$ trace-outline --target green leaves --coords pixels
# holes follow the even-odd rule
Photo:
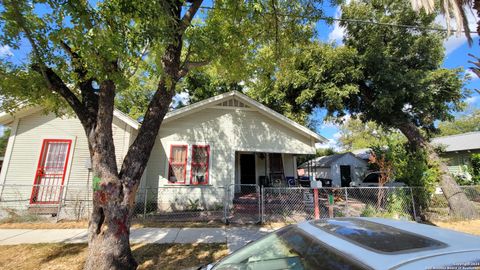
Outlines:
[[[203,70],[220,78],[216,84],[237,84],[241,82],[248,84],[257,77],[267,90],[269,84],[263,78],[271,80],[278,67],[295,52],[291,44],[305,45],[309,43],[315,32],[315,21],[323,13],[318,7],[319,1],[252,1],[240,2],[232,0],[215,1],[212,7],[200,9],[180,41],[175,40],[177,32],[171,30],[192,3],[185,1],[181,10],[173,8],[179,2],[171,1],[159,1],[119,0],[91,2],[87,1],[3,1],[3,8],[0,12],[1,44],[24,49],[28,32],[38,52],[31,50],[28,62],[23,64],[13,61],[3,64],[10,67],[4,70],[4,75],[14,79],[18,72],[24,72],[18,81],[27,82],[22,76],[35,77],[39,83],[28,87],[37,89],[33,93],[20,88],[2,91],[0,95],[6,99],[43,104],[46,99],[54,100],[59,97],[47,89],[48,85],[30,68],[32,64],[44,63],[51,68],[81,101],[82,97],[78,86],[90,80],[98,84],[106,80],[112,80],[116,83],[117,105],[137,116],[145,107],[160,78],[165,72],[162,59],[168,44],[182,43],[180,67],[185,67],[188,62],[205,62],[209,67],[193,67],[194,71]],[[140,104],[133,109],[127,108],[135,98],[140,98]],[[57,106],[63,103],[58,99]],[[25,22],[20,26],[19,21]]]

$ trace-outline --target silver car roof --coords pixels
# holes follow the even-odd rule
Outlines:
[[[444,256],[448,254],[463,252],[475,252],[480,258],[480,237],[427,225],[406,221],[400,221],[377,218],[358,218],[365,220],[393,227],[405,231],[437,240],[446,244],[444,247],[433,249],[424,249],[416,251],[389,254],[377,252],[371,249],[368,249],[346,239],[325,231],[313,224],[314,221],[304,222],[297,225],[302,230],[328,245],[375,269],[389,269],[402,266],[402,269],[414,269],[409,267],[404,268],[409,264],[419,260],[437,256]],[[335,220],[342,220],[341,218]]]

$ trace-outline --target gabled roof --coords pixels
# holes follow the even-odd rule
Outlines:
[[[262,104],[243,94],[237,91],[232,91],[218,95],[167,113],[164,119],[163,123],[167,123],[171,121],[197,112],[205,108],[219,104],[233,98],[238,101],[238,107],[242,107],[253,108],[260,113],[265,116],[305,136],[314,138],[318,142],[324,142],[328,141],[324,137],[297,123],[278,113]]]
[[[350,152],[345,152],[347,153],[335,154],[327,156],[318,157],[314,159],[308,161],[300,165],[299,168],[308,168],[309,166],[313,167],[326,168],[330,167],[335,161],[347,155],[350,155],[359,160],[363,161],[365,160],[360,159]]]
[[[7,125],[14,121],[16,117],[17,118],[23,117],[40,111],[42,110],[42,108],[38,106],[35,106],[31,107],[27,107],[20,109],[16,112],[13,114],[5,112],[0,112],[0,125]],[[137,121],[133,119],[116,108],[114,111],[114,116],[117,117],[117,118],[130,126],[135,129],[138,129],[140,125]]]
[[[432,140],[432,144],[439,146],[445,146],[445,152],[465,151],[472,150],[476,150],[480,149],[480,131],[475,132],[471,132],[460,134],[453,135],[434,138]]]
[[[233,91],[215,96],[193,104],[184,107],[167,113],[162,123],[167,123],[173,120],[195,113],[208,107],[218,105],[229,106],[233,106],[241,108],[245,108],[254,109],[263,115],[307,137],[311,137],[317,142],[326,142],[327,140],[323,137],[303,126],[291,120],[243,94],[236,91]],[[0,113],[0,125],[6,125],[10,123],[16,118],[25,116],[42,110],[42,108],[37,106],[38,107],[32,107],[22,108],[13,115],[5,112]],[[114,109],[114,116],[135,129],[139,129],[140,123],[117,109]],[[234,103],[229,104],[229,101],[234,98]]]

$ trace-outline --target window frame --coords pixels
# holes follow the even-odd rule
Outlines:
[[[190,185],[198,186],[209,185],[210,181],[209,177],[210,175],[209,167],[210,165],[210,145],[205,145],[193,144],[192,147],[191,153],[192,153],[191,157],[190,166]],[[201,165],[206,166],[205,179],[204,183],[194,183],[193,178],[193,168],[196,166],[203,166]],[[206,163],[198,163],[194,162],[193,158],[194,156],[194,152],[196,148],[206,148],[207,150],[207,156]]]
[[[58,195],[58,200],[44,201],[38,201],[38,198],[37,198],[39,190],[39,186],[46,184],[40,182],[40,178],[42,174],[41,171],[44,171],[44,165],[48,154],[47,150],[50,150],[47,147],[49,143],[66,143],[67,145],[64,167],[62,173],[61,181],[60,182],[60,186],[63,187],[67,174],[68,166],[69,168],[70,155],[72,144],[73,139],[53,139],[49,138],[47,139],[43,139],[36,170],[35,173],[33,185],[31,194],[29,202],[31,204],[58,204],[60,201],[60,192]],[[40,197],[44,196],[42,190],[42,194]]]
[[[188,145],[186,144],[171,144],[170,147],[170,155],[168,159],[168,169],[167,180],[168,184],[173,185],[184,185],[188,182],[186,182],[186,178],[188,159]],[[178,165],[183,164],[184,168],[184,181],[182,182],[177,182],[179,181],[174,182],[170,181],[170,177],[172,168],[172,163],[173,151],[174,147],[180,147],[185,148],[185,159],[183,163],[179,163],[175,165]]]

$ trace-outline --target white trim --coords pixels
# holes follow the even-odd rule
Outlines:
[[[38,106],[34,106],[32,107],[28,107],[22,108],[15,112],[16,113],[0,112],[0,125],[7,125],[12,122],[17,118],[19,118],[38,112],[42,110],[42,108]],[[140,125],[141,124],[137,121],[133,119],[119,110],[118,109],[114,109],[113,115],[123,122],[127,124],[137,130],[139,129]]]
[[[193,141],[167,141],[161,143],[165,146],[164,150],[166,154],[165,171],[165,176],[160,175],[159,182],[159,187],[172,186],[190,186],[194,187],[201,186],[213,186],[212,180],[217,179],[212,178],[212,174],[211,170],[213,166],[213,161],[212,154],[214,143],[202,141],[203,142]],[[204,185],[191,185],[191,162],[193,145],[202,146],[209,146],[209,151],[208,174],[208,184]],[[168,178],[169,174],[169,164],[171,152],[171,148],[172,144],[177,146],[182,145],[187,145],[187,160],[186,167],[185,184],[176,184],[170,183]]]
[[[307,128],[299,124],[276,112],[260,103],[241,93],[236,91],[233,91],[212,97],[204,100],[173,111],[168,113],[164,118],[163,123],[167,123],[176,119],[180,118],[198,111],[211,106],[212,103],[215,103],[215,107],[217,103],[232,97],[236,97],[243,102],[252,107],[256,107],[260,113],[278,122],[307,137],[311,137],[319,142],[325,142],[328,140],[323,137],[319,135]],[[243,109],[241,108],[231,107],[237,109]]]
[[[137,121],[133,119],[119,110],[118,109],[114,109],[113,115],[119,119],[133,128],[137,130],[139,129],[140,125],[141,124]]]
[[[42,108],[38,106],[33,106],[35,107],[30,107],[22,108],[15,112],[16,113],[0,112],[0,125],[7,125],[22,117],[38,112],[42,110]]]
[[[11,132],[9,137],[2,167],[0,174],[0,182],[3,186],[4,183],[5,185],[7,172],[9,168],[11,157],[13,150],[15,142],[17,130],[18,128],[19,120],[20,119],[16,118],[13,123],[11,127]],[[3,187],[2,189],[2,194],[3,192]]]

